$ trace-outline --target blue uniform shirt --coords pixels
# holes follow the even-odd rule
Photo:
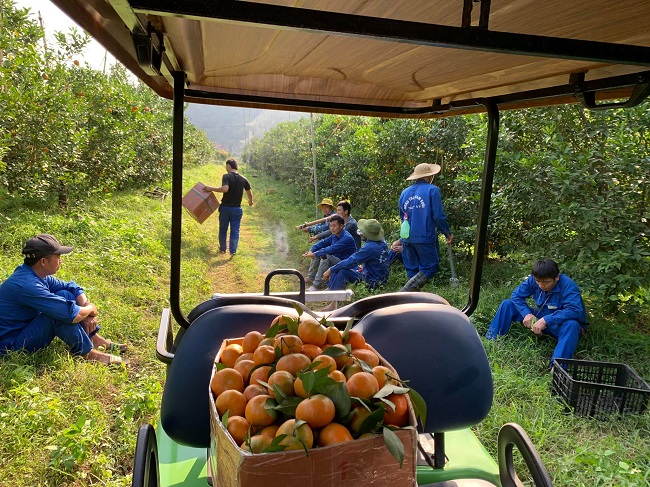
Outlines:
[[[535,281],[534,277],[531,275],[512,292],[511,299],[513,303],[522,316],[532,314],[538,319],[543,317],[548,325],[557,325],[568,320],[575,320],[583,325],[587,325],[587,316],[579,288],[573,280],[564,274],[560,274],[558,282],[548,293],[543,291]],[[532,296],[538,309],[533,309],[528,305],[527,299]]]
[[[345,259],[351,255],[356,251],[356,246],[354,240],[348,231],[343,230],[339,237],[332,235],[318,242],[312,246],[310,250],[314,253],[317,258],[322,258],[329,254],[334,256],[342,260]]]
[[[329,221],[326,221],[312,226],[308,228],[310,234],[315,235],[327,230],[329,230]],[[324,215],[323,218],[326,218],[332,216],[336,214],[336,211],[332,210],[328,215]]]
[[[344,269],[353,269],[361,264],[364,264],[362,273],[367,284],[374,285],[379,283],[383,284],[387,281],[389,272],[388,257],[388,247],[385,241],[367,241],[362,248],[346,259],[334,265],[330,269],[332,273]]]
[[[42,312],[56,320],[71,323],[79,313],[80,307],[74,302],[54,294],[61,290],[67,290],[78,296],[84,292],[82,288],[72,281],[66,282],[50,276],[41,279],[28,265],[22,264],[15,269],[13,274],[0,285],[0,341],[16,335],[38,315]]]
[[[451,232],[443,209],[440,191],[438,187],[423,180],[418,180],[402,192],[399,199],[400,220],[403,221],[406,214],[410,227],[410,237],[404,241],[412,244],[437,242],[437,234],[438,230],[446,236],[450,236]]]

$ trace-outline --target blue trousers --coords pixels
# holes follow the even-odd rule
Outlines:
[[[226,252],[228,227],[230,227],[230,233],[229,244],[230,254],[233,255],[236,253],[238,245],[240,232],[240,225],[243,214],[243,211],[241,207],[229,207],[219,206],[219,246],[221,252]]]
[[[543,332],[557,340],[557,345],[553,353],[550,363],[557,358],[562,358],[571,359],[575,352],[582,330],[581,324],[575,320],[568,320],[557,324],[551,325],[547,323],[547,325]],[[509,332],[513,321],[523,321],[524,318],[510,299],[506,299],[501,304],[486,333],[486,338],[493,340],[500,336],[505,335]]]
[[[403,240],[402,260],[409,279],[415,276],[418,272],[422,272],[429,279],[433,277],[437,272],[439,268],[439,264],[438,247],[437,243],[408,243]]]
[[[338,271],[331,272],[330,277],[327,283],[327,287],[331,290],[345,290],[347,283],[353,283],[360,282],[363,278],[363,274],[354,269],[342,269]]]
[[[70,351],[73,355],[86,355],[93,347],[91,340],[80,323],[71,323],[56,320],[42,313],[41,313],[15,336],[4,340],[0,344],[0,351],[14,350],[18,350],[22,349],[28,352],[33,352],[45,348],[53,341],[54,337],[59,337],[69,347]],[[75,301],[75,296],[71,293],[67,291],[59,291],[56,294],[72,301]]]

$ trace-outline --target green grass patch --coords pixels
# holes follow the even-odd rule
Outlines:
[[[132,344],[127,369],[111,369],[72,358],[60,341],[35,354],[12,353],[0,358],[0,485],[20,487],[74,485],[128,486],[139,424],[157,421],[166,368],[155,357],[155,342],[161,311],[169,302],[170,198],[163,202],[143,197],[142,190],[114,194],[64,212],[35,205],[16,207],[0,200],[0,277],[8,276],[21,261],[20,250],[25,240],[38,232],[54,233],[63,243],[75,246],[75,252],[65,256],[59,278],[75,280],[84,286],[92,301],[98,304],[103,335]],[[520,422],[535,442],[556,486],[642,486],[650,482],[650,414],[599,421],[564,414],[562,405],[550,394],[551,376],[542,372],[555,345],[549,338],[538,337],[515,325],[508,336],[495,342],[484,342],[494,376],[494,404],[488,418],[474,429],[488,450],[495,455],[497,432],[504,422]],[[181,308],[185,314],[214,293],[262,292],[265,274],[276,268],[294,268],[305,273],[310,262],[301,256],[311,245],[295,225],[314,218],[314,202],[307,189],[289,186],[246,171],[241,172],[250,179],[257,203],[252,207],[245,206],[239,250],[234,258],[218,253],[218,215],[213,215],[201,226],[184,213],[182,236]],[[606,316],[591,308],[589,334],[580,342],[576,358],[628,363],[643,377],[650,377],[650,336],[640,322],[625,316]],[[471,319],[482,336],[499,304],[530,271],[515,259],[486,261],[479,305]],[[441,272],[425,287],[461,309],[467,302],[471,259],[460,251],[455,257],[460,286],[452,289],[446,254],[441,254]],[[186,171],[182,189],[187,192],[197,181],[220,186],[223,165],[210,165]],[[397,291],[407,280],[400,264],[393,266],[388,284],[376,293]],[[279,277],[271,282],[271,291],[298,290],[296,278]],[[357,300],[370,294],[362,284],[353,286]],[[353,208],[355,218],[373,218],[361,209]]]

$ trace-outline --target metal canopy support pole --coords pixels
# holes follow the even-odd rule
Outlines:
[[[493,182],[500,120],[498,106],[490,100],[486,100],[481,103],[486,107],[488,118],[488,128],[481,193],[479,205],[479,212],[474,250],[472,274],[470,278],[468,302],[462,311],[469,317],[476,308],[479,300],[480,288],[487,237],[487,230]]]
[[[173,73],[174,85],[173,114],[173,153],[172,176],[172,197],[171,230],[170,277],[170,306],[172,314],[177,323],[184,328],[189,327],[189,323],[180,308],[181,235],[182,213],[183,136],[184,110],[184,95],[185,73],[177,71]]]

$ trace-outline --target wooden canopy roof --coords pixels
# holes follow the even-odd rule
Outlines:
[[[433,117],[480,111],[486,98],[506,109],[581,101],[590,106],[609,99],[630,99],[628,105],[646,98],[650,84],[650,2],[646,0],[544,0],[272,0],[250,1],[222,0],[51,0],[101,43],[133,73],[163,97],[173,98],[173,72],[186,73],[186,101],[248,107],[398,117]]]

